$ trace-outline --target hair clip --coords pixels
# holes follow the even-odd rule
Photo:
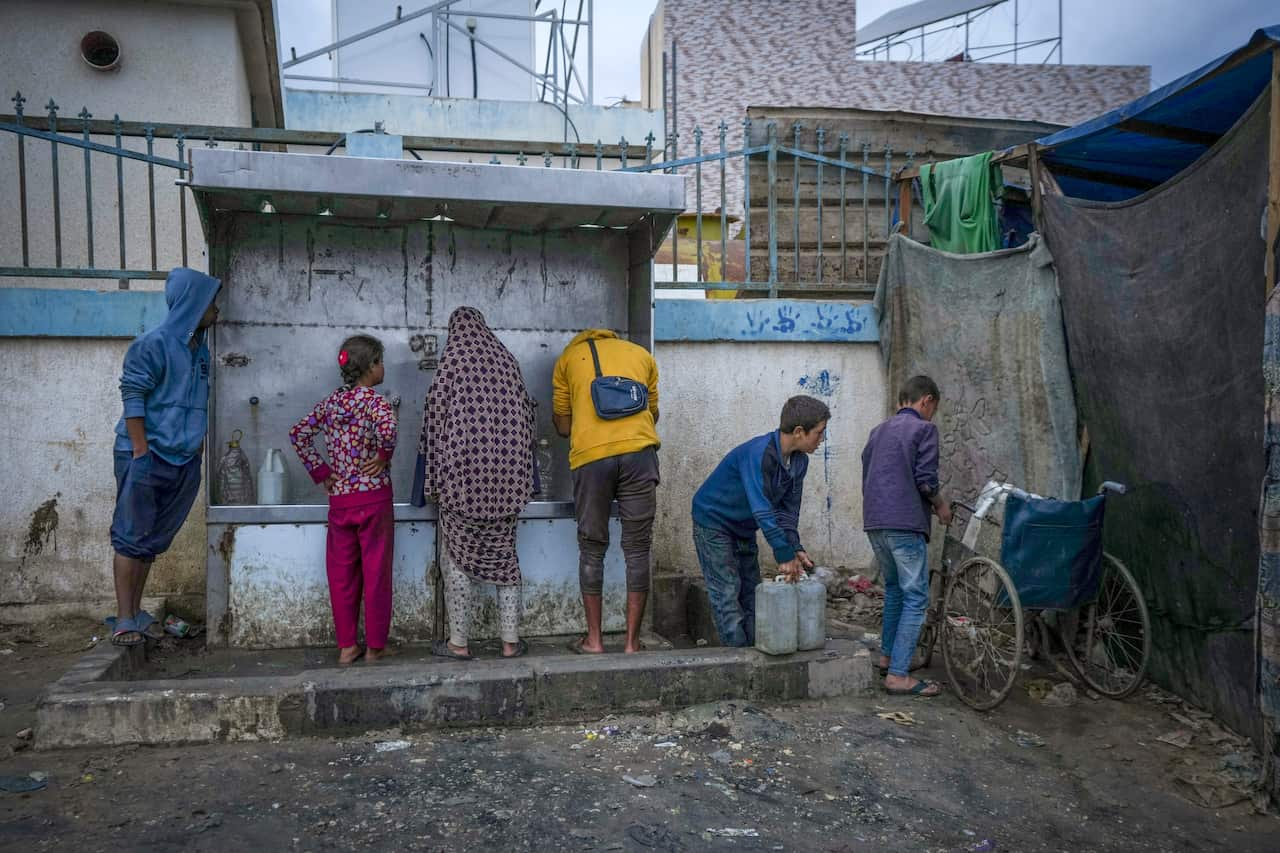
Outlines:
[[[348,351],[344,349],[339,351],[338,358],[338,362],[340,366],[346,366],[349,360],[349,355]]]

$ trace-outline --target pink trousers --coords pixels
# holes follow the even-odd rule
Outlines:
[[[365,611],[365,643],[370,648],[381,649],[386,646],[392,610],[392,566],[394,535],[393,507],[389,499],[350,507],[330,506],[326,553],[326,566],[338,645],[345,648],[356,645],[361,600],[363,595]]]

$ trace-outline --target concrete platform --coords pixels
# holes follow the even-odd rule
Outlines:
[[[825,649],[772,658],[752,649],[709,648],[647,651],[638,655],[534,654],[516,661],[488,659],[469,663],[412,659],[408,653],[383,663],[340,669],[329,665],[290,673],[148,679],[147,651],[103,645],[85,654],[43,697],[37,709],[35,744],[40,749],[127,744],[165,744],[268,740],[398,726],[408,730],[442,726],[526,725],[592,719],[607,713],[657,711],[725,699],[792,700],[838,696],[871,689],[874,660],[862,643],[830,639]]]

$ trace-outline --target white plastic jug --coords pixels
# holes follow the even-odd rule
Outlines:
[[[279,449],[273,448],[267,451],[264,461],[257,474],[257,497],[260,505],[278,505],[286,503],[287,497],[287,477],[283,452]]]
[[[797,649],[801,651],[822,648],[826,643],[826,603],[827,591],[824,583],[811,576],[806,577],[795,584],[797,595]]]
[[[798,598],[796,585],[784,582],[764,581],[756,587],[755,647],[762,652],[773,655],[789,654],[797,651],[797,636]]]

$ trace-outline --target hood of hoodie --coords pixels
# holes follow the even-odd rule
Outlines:
[[[572,346],[586,341],[590,339],[598,340],[605,339],[614,339],[619,338],[617,334],[611,330],[595,329],[586,329],[574,337],[568,346]]]
[[[190,268],[180,267],[172,270],[166,278],[165,295],[169,313],[159,328],[187,343],[196,333],[198,324],[203,315],[216,296],[221,286],[220,280]]]

